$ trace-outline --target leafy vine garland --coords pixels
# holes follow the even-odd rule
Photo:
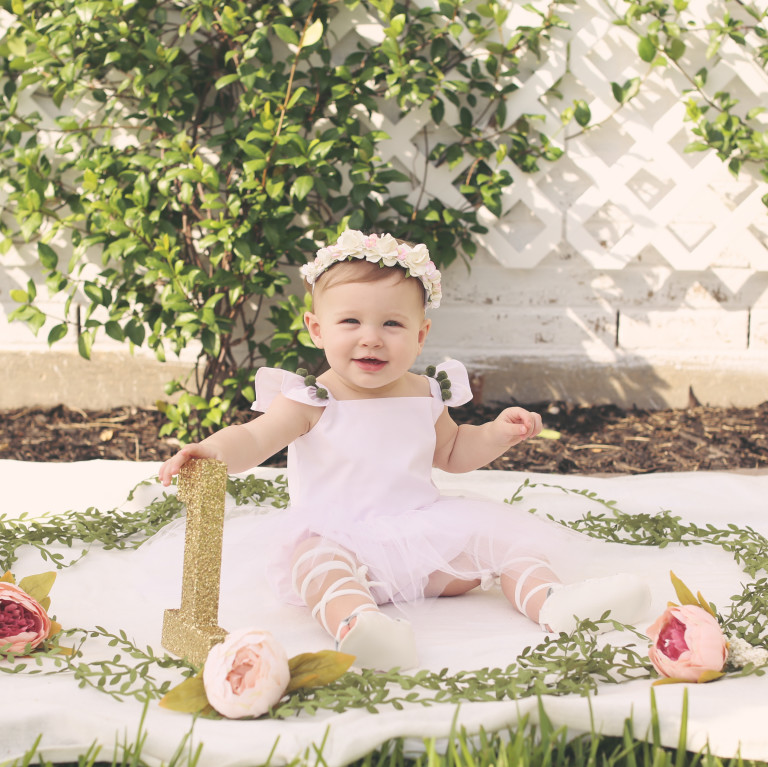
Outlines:
[[[398,709],[408,705],[492,701],[542,695],[591,694],[602,684],[651,677],[652,669],[646,654],[644,635],[613,620],[598,621],[635,634],[642,646],[599,644],[594,632],[598,624],[584,620],[572,635],[547,636],[536,647],[527,647],[507,668],[486,668],[449,674],[447,669],[406,674],[368,671],[347,674],[328,686],[296,691],[269,712],[272,718],[285,718],[321,710],[339,712],[355,707],[375,712],[385,705]],[[35,674],[71,673],[79,686],[96,688],[118,700],[134,699],[144,703],[162,697],[178,679],[178,673],[187,678],[195,675],[199,669],[187,661],[137,646],[124,631],[112,634],[102,627],[65,629],[32,656],[18,657],[8,652],[6,662],[0,661],[0,672]],[[184,512],[182,505],[174,495],[166,494],[131,514],[116,510],[104,513],[95,508],[34,519],[0,517],[0,568],[9,570],[22,546],[30,546],[61,569],[78,562],[94,544],[106,548],[135,549]],[[595,492],[524,480],[507,503],[523,502],[526,489],[544,487],[583,497],[603,507],[604,511],[586,513],[578,520],[560,523],[597,539],[633,545],[663,547],[672,542],[687,545],[712,544],[727,550],[751,577],[768,570],[768,539],[752,529],[731,524],[723,528],[685,523],[670,512],[631,515],[618,510],[614,501],[602,499]],[[756,645],[768,640],[768,578],[762,577],[745,585],[741,594],[734,595],[727,614],[718,617],[726,633]],[[285,479],[265,480],[252,476],[229,479],[228,492],[238,505],[285,507],[288,499]],[[90,641],[104,642],[115,651],[102,660],[85,660],[83,649]],[[51,546],[72,546],[78,542],[84,546],[78,556],[68,561]],[[763,669],[749,664],[738,670],[728,669],[731,675],[763,674]],[[65,654],[60,650],[68,643],[75,645]],[[177,677],[164,679],[170,669]]]

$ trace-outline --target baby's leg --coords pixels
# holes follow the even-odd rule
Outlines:
[[[540,612],[546,599],[552,592],[553,588],[560,584],[560,580],[545,560],[534,557],[520,557],[520,558],[508,560],[503,566],[500,576],[500,583],[502,592],[509,602],[520,612],[536,623],[540,623]]]
[[[448,597],[461,595],[481,585],[481,579],[464,579],[443,571],[435,571],[429,577],[426,585],[424,589],[424,596],[429,598],[434,597]],[[450,564],[461,571],[461,560],[466,559],[467,566],[471,569],[468,557],[462,557]]]
[[[501,588],[508,600],[522,613],[540,625],[543,630],[556,633],[572,631],[580,620],[597,621],[608,611],[609,617],[622,623],[634,623],[644,616],[650,604],[650,594],[646,583],[634,575],[623,573],[590,579],[563,585],[545,558],[528,557],[508,558],[501,568]],[[604,624],[600,630],[608,630],[612,625]]]
[[[565,585],[561,583],[546,561],[520,557],[507,562],[501,575],[502,590],[509,601],[521,612],[540,625],[543,630],[556,633],[572,631],[580,620],[597,621],[608,611],[609,617],[622,623],[634,623],[645,615],[650,603],[650,594],[647,584],[634,575],[623,573],[580,581]],[[599,630],[603,631],[611,628],[611,624],[604,624]],[[521,569],[529,561],[528,567]]]
[[[418,661],[412,627],[405,621],[390,618],[381,612],[368,587],[365,569],[350,552],[319,537],[312,537],[302,542],[294,553],[292,569],[294,587],[311,610],[313,615],[336,640],[336,646],[339,651],[355,656],[355,666],[387,670],[398,667],[404,670],[416,666]]]
[[[353,555],[341,547],[334,545],[322,538],[316,536],[307,539],[298,545],[293,555],[292,568],[294,588],[311,610],[313,615],[333,637],[337,637],[343,621],[361,609],[378,610],[378,606],[367,586],[364,570]]]
[[[483,546],[480,541],[476,541],[471,554],[467,553],[461,555],[450,563],[457,573],[464,571],[470,573],[479,571],[485,574],[482,578],[463,578],[452,573],[437,571],[430,575],[424,591],[425,597],[454,596],[464,594],[482,584],[487,578],[492,580],[494,576],[499,575],[502,592],[513,606],[532,620],[538,622],[539,611],[551,587],[560,582],[545,560],[535,557],[522,557],[504,562],[501,552],[493,552],[494,544],[487,542]]]

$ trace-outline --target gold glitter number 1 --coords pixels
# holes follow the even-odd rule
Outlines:
[[[165,610],[161,643],[166,650],[199,665],[204,663],[211,647],[225,638],[227,632],[218,626],[218,615],[224,511],[227,479],[227,464],[211,459],[192,459],[183,466],[179,474],[178,495],[187,507],[185,542],[182,583],[181,608]]]

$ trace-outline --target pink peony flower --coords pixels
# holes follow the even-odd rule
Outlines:
[[[283,648],[269,632],[246,628],[233,632],[221,643],[210,649],[203,671],[203,680],[206,696],[211,706],[222,715],[229,718],[257,717],[267,712],[284,694],[290,680],[290,673],[287,656]]]
[[[18,653],[23,652],[28,643],[33,649],[47,638],[51,630],[51,621],[43,607],[24,591],[13,583],[2,581],[0,585],[0,651]]]
[[[716,619],[701,606],[687,604],[680,606],[674,605],[669,607],[647,631],[652,644],[649,648],[648,654],[653,665],[661,676],[694,682],[698,681],[702,673],[708,671],[720,672],[724,667],[727,656],[727,641]]]

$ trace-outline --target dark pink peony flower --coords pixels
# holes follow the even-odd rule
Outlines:
[[[51,630],[51,621],[45,609],[34,599],[13,583],[5,582],[0,582],[0,651],[19,653],[23,651],[27,644],[34,648],[47,638]]]

